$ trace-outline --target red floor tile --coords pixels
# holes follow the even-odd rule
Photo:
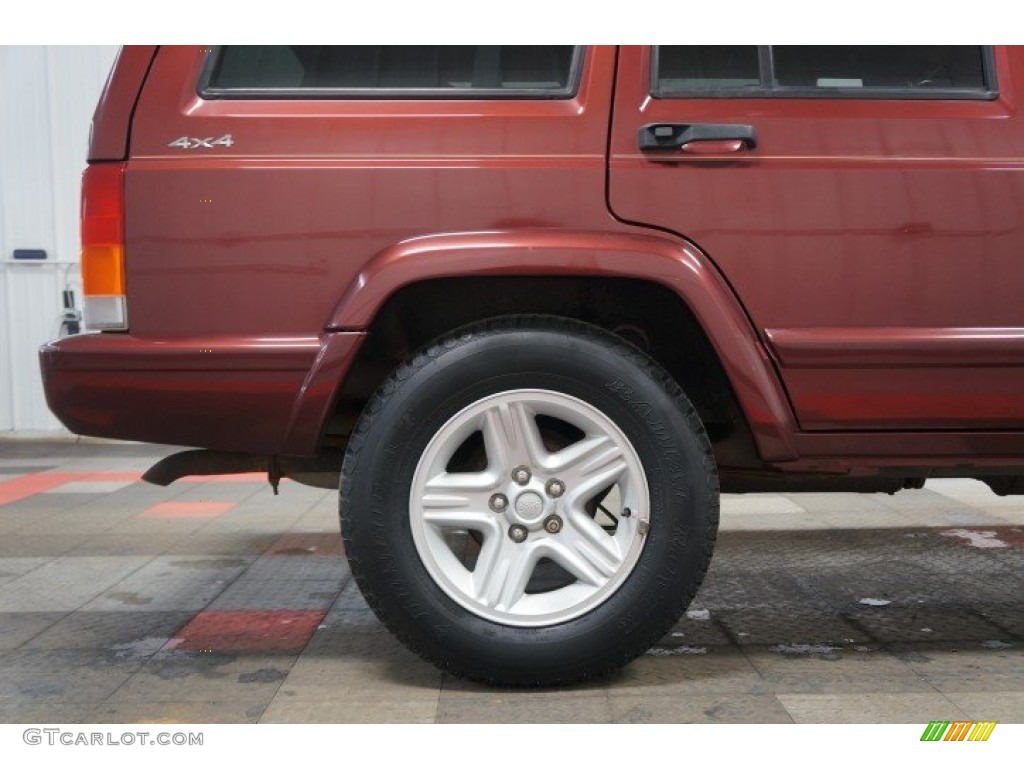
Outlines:
[[[69,482],[140,482],[142,473],[136,472],[94,471],[96,472],[37,472],[0,483],[0,506],[52,490]],[[244,473],[225,475],[191,476],[180,479],[184,482],[194,483],[215,482],[246,483],[266,483],[265,473]],[[142,514],[147,517],[212,517],[223,513],[227,509],[194,511],[173,509],[174,504],[158,505],[158,507],[173,507],[167,510],[151,508]]]
[[[293,611],[205,611],[198,614],[169,642],[168,648],[201,652],[206,651],[217,653],[244,652],[297,652],[302,650],[326,614],[324,610],[297,610]]]
[[[90,482],[137,482],[142,475],[137,472],[39,472],[0,483],[0,506],[52,490],[67,483],[83,481]]]
[[[197,501],[195,502],[164,502],[153,505],[142,512],[136,517],[143,518],[209,518],[218,517],[236,506],[236,502],[219,502]]]
[[[140,482],[142,473],[138,472],[97,471],[93,472],[40,472],[20,477],[0,483],[0,506],[49,491],[67,483],[80,481],[89,482]],[[195,483],[214,482],[247,483],[266,483],[266,473],[244,473],[225,475],[191,476],[180,478],[181,482]],[[193,514],[167,513],[145,514],[145,516],[168,517],[203,517],[221,515],[222,511],[214,513]]]
[[[1010,547],[1020,549],[1024,549],[1024,528],[1016,527],[1000,529],[999,538]]]
[[[18,501],[49,490],[69,482],[82,479],[82,473],[49,473],[41,472],[19,477],[0,483],[0,506]]]

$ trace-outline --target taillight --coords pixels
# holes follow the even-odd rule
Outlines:
[[[108,330],[123,330],[127,328],[124,257],[124,163],[90,165],[83,175],[81,219],[81,263],[84,299],[83,312],[86,325],[93,329]]]

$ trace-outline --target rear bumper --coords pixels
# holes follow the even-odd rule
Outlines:
[[[84,435],[262,454],[313,455],[339,385],[366,334],[339,332],[312,336],[260,336],[177,339],[140,339],[127,334],[84,334],[49,343],[40,348],[42,376],[49,408],[71,432]]]

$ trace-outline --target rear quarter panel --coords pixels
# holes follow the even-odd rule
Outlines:
[[[166,47],[158,53],[137,110],[127,177],[127,276],[131,330],[138,335],[309,333],[324,328],[336,303],[367,261],[390,245],[419,235],[517,228],[605,228],[613,223],[604,203],[605,145],[615,51],[595,48],[585,57],[578,95],[565,100],[382,101],[366,100],[203,100],[195,91],[206,52],[199,47]],[[168,147],[179,136],[209,137],[232,134],[233,146],[192,151]]]

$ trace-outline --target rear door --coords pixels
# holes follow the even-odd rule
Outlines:
[[[1024,131],[1017,116],[1013,85],[1024,77],[1018,50],[972,46],[853,47],[763,46],[626,47],[620,52],[610,158],[610,204],[616,216],[632,222],[671,230],[695,241],[724,272],[774,355],[802,428],[809,430],[970,429],[1024,427]]]

